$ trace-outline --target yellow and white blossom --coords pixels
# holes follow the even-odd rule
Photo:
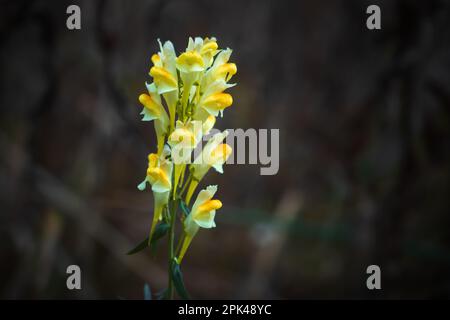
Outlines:
[[[202,58],[204,62],[204,67],[208,68],[212,65],[214,56],[218,53],[218,45],[215,37],[207,38],[203,39],[199,37],[196,37],[195,40],[190,37],[188,42],[188,46],[185,51],[196,51]]]
[[[163,46],[159,40],[160,50],[158,54],[154,54],[151,59],[154,65],[150,70],[149,74],[152,76],[157,89],[158,94],[163,95],[169,109],[170,123],[170,130],[172,130],[175,119],[176,106],[178,97],[178,78],[176,66],[176,59],[177,59],[174,47],[170,41],[166,41]]]
[[[154,65],[150,70],[149,74],[153,77],[155,83],[157,88],[158,94],[162,94],[164,93],[178,90],[178,82],[176,68],[176,54],[173,45],[170,41],[166,41],[164,45],[158,40],[160,46],[160,50],[158,54],[154,54],[151,59]]]
[[[205,75],[202,79],[201,86],[204,88],[208,88],[209,84],[210,84],[218,80],[223,80],[227,83],[237,72],[237,68],[236,64],[228,62],[232,52],[232,50],[228,48],[219,53],[214,61],[213,65],[208,70]]]
[[[234,86],[235,85],[226,83],[224,79],[219,79],[210,84],[200,99],[197,106],[196,112],[194,115],[195,119],[201,118],[201,112],[206,111],[207,113],[216,117],[219,115],[223,116],[223,110],[228,107],[234,102],[231,95],[222,91]]]
[[[224,131],[216,134],[210,139],[201,152],[190,166],[193,177],[188,189],[186,197],[186,203],[189,203],[192,196],[199,183],[212,166],[218,173],[223,173],[223,165],[232,153],[232,148],[227,144],[221,142],[228,136],[228,131]]]
[[[168,143],[171,147],[171,155],[175,166],[174,171],[174,184],[173,195],[175,196],[180,178],[185,169],[186,163],[190,162],[191,153],[200,141],[202,137],[202,123],[198,121],[191,121],[183,122],[178,120],[175,129],[169,137],[168,139]]]
[[[177,260],[180,264],[192,240],[200,228],[214,228],[216,225],[214,220],[216,211],[222,207],[222,204],[220,200],[212,199],[217,191],[217,185],[213,186],[209,186],[199,193],[190,213],[185,219],[183,225],[184,225],[185,237]]]
[[[174,162],[176,164],[186,163],[188,161],[192,151],[197,145],[201,140],[203,127],[201,122],[195,120],[183,122],[179,120],[176,123],[175,130],[171,134],[168,139],[168,143],[172,149],[171,155]]]
[[[157,223],[162,217],[162,213],[164,208],[168,203],[171,187],[172,189],[172,176],[173,166],[172,162],[166,159],[169,151],[165,148],[160,156],[154,153],[149,154],[148,159],[148,165],[146,178],[138,187],[139,190],[144,190],[148,181],[151,184],[154,197],[154,209],[152,225],[150,230],[149,241],[150,241]]]
[[[150,121],[154,120],[155,128],[156,133],[157,137],[158,155],[160,155],[163,149],[165,137],[166,137],[169,129],[169,118],[166,111],[162,105],[160,96],[157,93],[156,87],[154,83],[150,84],[146,84],[149,94],[142,94],[138,97],[140,102],[144,107],[141,113],[143,116],[142,121]]]

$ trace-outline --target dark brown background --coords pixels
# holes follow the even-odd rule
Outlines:
[[[450,11],[447,1],[129,1],[8,1],[0,1],[0,153],[0,298],[143,298],[143,286],[147,282],[154,293],[164,288],[166,281],[166,250],[161,244],[154,259],[149,253],[128,257],[125,252],[146,236],[151,218],[152,195],[135,189],[145,174],[147,155],[155,146],[153,125],[140,122],[138,96],[145,89],[151,54],[158,50],[156,38],[173,41],[178,52],[184,50],[188,36],[216,36],[221,47],[231,47],[238,71],[232,91],[234,103],[219,123],[219,128],[280,128],[280,170],[277,176],[259,176],[259,166],[227,166],[224,175],[210,174],[206,182],[219,185],[218,197],[225,203],[216,218],[218,228],[200,232],[182,266],[187,285],[194,298],[446,298],[450,297],[449,198]],[[382,269],[382,290],[374,293],[366,289],[366,266],[377,263]],[[382,31],[367,31],[365,10],[369,4],[380,4],[382,11]],[[82,268],[82,291],[70,292],[65,287],[67,265],[76,264]],[[82,9],[82,31],[66,30],[66,6],[77,2]]]

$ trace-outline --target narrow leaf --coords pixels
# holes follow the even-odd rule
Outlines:
[[[167,223],[163,222],[156,226],[151,242],[151,246],[154,246],[158,240],[164,236],[166,234],[170,227]],[[141,251],[145,249],[148,245],[148,237],[127,253],[127,255],[131,255]]]
[[[141,242],[134,248],[128,252],[127,251],[127,255],[131,255],[141,251],[147,247],[148,245],[148,237]]]
[[[151,241],[151,246],[154,246],[158,240],[164,236],[167,232],[169,230],[170,226],[169,224],[165,222],[161,222],[161,223],[157,225],[153,234]]]
[[[176,261],[175,258],[172,262],[172,269],[171,267],[172,277],[173,283],[176,290],[180,297],[184,299],[189,299],[189,295],[186,289],[184,284],[183,277],[180,266]]]

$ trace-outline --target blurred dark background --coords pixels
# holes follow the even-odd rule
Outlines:
[[[450,134],[450,6],[448,1],[181,1],[19,1],[0,1],[0,298],[142,299],[145,282],[155,294],[166,285],[166,248],[161,243],[154,259],[148,251],[131,257],[124,254],[147,235],[153,205],[151,192],[140,192],[135,188],[145,175],[148,153],[155,149],[154,125],[140,122],[138,95],[144,91],[152,53],[158,51],[157,38],[173,41],[178,53],[186,48],[188,36],[216,36],[220,47],[232,47],[232,60],[238,64],[237,86],[231,89],[235,102],[218,123],[219,128],[280,128],[280,170],[276,176],[259,176],[259,165],[225,166],[225,175],[209,174],[206,183],[219,185],[218,197],[225,203],[217,215],[217,229],[200,231],[182,265],[186,284],[193,298],[448,298],[450,294],[449,140]],[[82,291],[66,290],[66,266],[77,263],[82,269]],[[81,6],[82,30],[69,31],[66,27],[66,7],[72,3]],[[369,31],[366,27],[366,7],[372,3],[381,6],[382,30]],[[369,291],[366,287],[366,267],[372,264],[381,266],[382,290]]]

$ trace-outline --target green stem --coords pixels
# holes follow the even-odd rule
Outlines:
[[[181,118],[185,121],[186,110],[187,108],[190,92],[191,86],[192,86],[192,82],[190,81],[184,84],[184,85],[181,103],[182,109],[182,114]]]
[[[172,210],[170,210],[170,219],[169,240],[169,255],[168,253],[169,259],[169,279],[168,292],[167,294],[169,299],[172,300],[173,298],[173,290],[172,269],[172,263],[174,256],[173,246],[175,238],[175,209],[173,206],[175,204],[174,201],[170,201],[171,205],[172,203]]]
[[[178,243],[176,250],[175,249],[175,254],[178,256],[179,253],[183,242],[185,237],[185,232],[183,231],[182,235],[181,235],[179,240]]]
[[[168,296],[169,299],[173,299],[174,293],[173,287],[172,270],[172,264],[174,260],[175,256],[174,248],[175,232],[175,225],[177,209],[178,205],[177,201],[171,201],[172,206],[172,210],[170,210],[170,219],[169,242],[169,255],[168,253],[169,259],[168,263],[169,271]]]
[[[192,179],[193,178],[191,173],[189,173],[189,175],[179,194],[180,199],[184,193],[189,185]]]

